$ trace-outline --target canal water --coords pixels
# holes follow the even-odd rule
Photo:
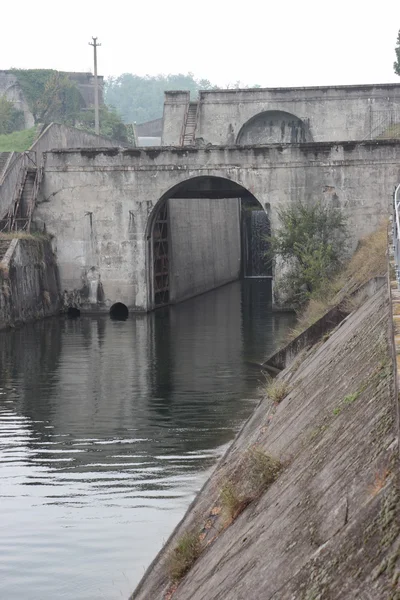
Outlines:
[[[259,362],[276,348],[292,321],[292,315],[272,313],[270,282],[249,280],[229,285],[176,306],[147,315],[132,316],[126,321],[113,321],[107,316],[83,316],[75,320],[54,318],[0,334],[0,598],[6,600],[108,600],[127,599],[147,567],[185,511],[212,468],[258,400],[258,389],[263,377],[251,362]]]

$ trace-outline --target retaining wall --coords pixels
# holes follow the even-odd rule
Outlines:
[[[37,319],[56,314],[60,306],[60,300],[56,260],[51,248],[50,241],[42,239],[29,238],[31,239],[13,239],[0,264],[0,329]]]

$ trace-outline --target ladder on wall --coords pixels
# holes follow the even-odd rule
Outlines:
[[[184,130],[183,139],[183,146],[190,146],[194,144],[195,134],[197,123],[198,102],[190,102],[186,116],[185,126]]]

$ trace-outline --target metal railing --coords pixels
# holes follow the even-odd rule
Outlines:
[[[393,245],[394,259],[396,275],[397,285],[400,290],[400,183],[396,188],[394,193],[393,202],[393,217],[392,221],[393,239]]]

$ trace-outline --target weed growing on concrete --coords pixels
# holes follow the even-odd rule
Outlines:
[[[192,531],[183,534],[179,539],[175,547],[168,556],[167,565],[170,578],[173,582],[178,582],[191,568],[201,553],[201,546],[198,532]]]
[[[277,478],[282,468],[282,466],[279,460],[265,453],[261,448],[253,447],[248,451],[245,464],[249,482],[252,492],[256,495],[263,491],[273,483]]]
[[[345,396],[344,400],[343,398],[343,402],[345,405],[349,405],[353,403],[359,396],[361,392],[360,390],[352,394]]]
[[[239,490],[237,485],[233,481],[227,480],[223,485],[221,489],[220,496],[221,505],[225,516],[228,521],[233,521],[242,511],[247,504],[244,503],[244,499]]]
[[[287,396],[290,391],[290,386],[286,381],[282,380],[271,380],[267,386],[266,391],[267,396],[274,402],[279,403]]]

